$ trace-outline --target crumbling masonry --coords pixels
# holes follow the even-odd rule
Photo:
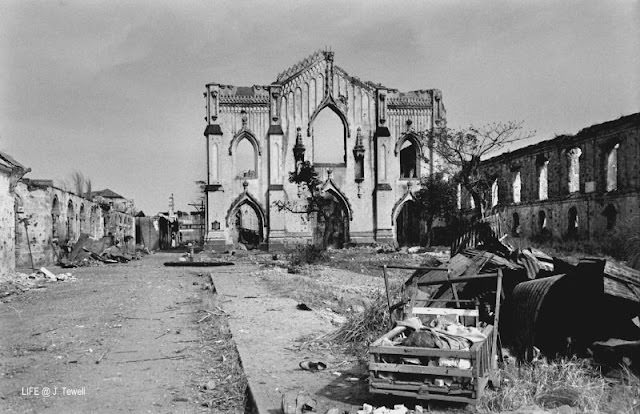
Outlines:
[[[482,163],[483,173],[497,185],[491,203],[514,235],[526,237],[540,236],[562,238],[592,238],[625,228],[640,235],[640,112],[586,128],[574,135],[564,135],[491,158]],[[469,196],[462,194],[463,207],[470,207]]]
[[[445,123],[445,111],[440,90],[434,89],[403,92],[353,77],[334,63],[334,52],[319,51],[278,75],[273,84],[242,87],[213,83],[206,85],[205,98],[206,108],[205,127],[207,165],[206,208],[207,243],[217,249],[240,242],[277,248],[312,240],[314,226],[304,216],[280,210],[273,205],[277,201],[303,203],[306,196],[295,184],[288,183],[288,175],[300,161],[311,160],[323,183],[324,194],[335,202],[333,245],[340,246],[346,243],[397,242],[401,244],[416,244],[412,191],[417,190],[420,177],[434,171],[437,161],[423,133]]]

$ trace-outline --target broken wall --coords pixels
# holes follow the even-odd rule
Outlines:
[[[100,206],[82,197],[46,184],[38,184],[29,180],[23,180],[16,185],[16,206],[19,211],[17,218],[27,219],[27,229],[22,222],[16,226],[15,242],[16,246],[16,262],[18,267],[30,267],[32,254],[34,267],[38,267],[56,262],[53,245],[54,241],[60,244],[74,243],[81,233],[86,233],[95,238],[101,238],[104,234],[104,213]],[[55,203],[59,208],[54,211]]]
[[[10,191],[10,173],[0,168],[0,281],[9,276],[15,268],[15,259],[14,236],[15,228],[14,205],[14,198]]]
[[[498,204],[495,208],[514,235],[525,237],[545,236],[561,238],[572,237],[583,239],[609,234],[614,231],[630,229],[640,235],[640,113],[585,128],[575,135],[565,135],[486,160],[481,167],[484,175],[498,180],[499,196]],[[547,177],[548,198],[540,201],[538,168],[542,161],[547,163],[548,172]],[[520,201],[514,191],[514,179],[520,189]],[[463,205],[469,207],[467,199]]]

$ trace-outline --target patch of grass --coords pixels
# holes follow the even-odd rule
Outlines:
[[[502,370],[502,384],[498,390],[487,390],[478,407],[485,412],[501,412],[507,410],[516,410],[525,406],[536,405],[545,408],[553,408],[563,405],[576,407],[583,412],[635,412],[640,405],[640,390],[638,378],[627,372],[628,378],[621,384],[613,384],[601,375],[600,371],[588,360],[580,359],[565,359],[556,361],[539,361],[533,364],[519,367],[511,365]]]
[[[303,265],[314,264],[328,261],[328,257],[325,250],[315,246],[316,245],[305,245],[303,246],[298,246],[293,252],[289,253],[289,263],[288,268],[289,272],[294,274],[299,273]]]

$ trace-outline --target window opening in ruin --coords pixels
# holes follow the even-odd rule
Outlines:
[[[617,188],[617,156],[619,145],[620,144],[616,144],[609,152],[607,155],[606,166],[607,170],[606,171],[606,187],[607,191],[615,191]]]
[[[548,166],[549,160],[542,160],[538,165],[538,196],[539,200],[546,200],[548,197]]]
[[[580,180],[579,178],[580,174],[579,159],[582,152],[580,148],[572,148],[566,152],[568,164],[568,189],[569,193],[579,192],[580,188]]]
[[[314,120],[312,125],[313,137],[313,162],[316,164],[344,164],[346,159],[345,144],[345,127],[341,119],[335,111],[331,107],[326,107],[318,113]]]
[[[499,192],[498,181],[499,180],[495,179],[492,184],[491,187],[491,206],[494,207],[498,205],[499,201]]]
[[[86,222],[86,212],[84,204],[82,204],[80,208],[80,215],[79,232],[82,233],[87,233]]]
[[[54,196],[52,204],[52,211],[51,215],[52,219],[52,238],[54,239],[59,237],[60,232],[59,228],[60,222],[60,208],[58,198]]]
[[[568,225],[567,232],[568,236],[573,237],[577,236],[578,228],[578,217],[577,208],[575,207],[571,207],[568,212]]]
[[[257,178],[257,158],[255,148],[248,138],[242,138],[237,144],[235,154],[235,160],[237,177],[246,178]]]
[[[73,240],[75,236],[74,233],[75,215],[74,211],[74,207],[72,201],[69,201],[67,211],[67,222],[66,220],[67,228],[67,240]]]
[[[399,246],[414,246],[419,244],[420,240],[420,222],[419,218],[420,216],[418,207],[414,201],[409,200],[403,204],[402,208],[398,214],[396,220],[396,237]]]
[[[541,233],[548,229],[547,228],[547,220],[545,211],[541,210],[538,214],[538,224],[539,230]]]
[[[608,204],[604,210],[602,214],[606,217],[606,228],[607,230],[611,230],[615,227],[617,219],[617,211],[615,207],[611,204]]]
[[[519,170],[514,173],[514,176],[512,184],[513,202],[516,203],[520,203],[521,201],[521,175]]]
[[[406,138],[401,147],[400,152],[400,178],[418,178],[418,164],[417,160],[418,154],[417,147],[415,143]]]
[[[472,195],[469,195],[469,205],[471,209],[475,209],[475,201]]]
[[[461,185],[462,184],[458,183],[456,189],[457,208],[459,210],[461,210],[462,206],[462,190]]]
[[[521,231],[520,226],[520,219],[518,213],[514,212],[512,216],[512,234],[515,236],[519,236]]]

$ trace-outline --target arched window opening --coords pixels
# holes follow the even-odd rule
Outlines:
[[[237,144],[235,152],[235,161],[237,177],[246,178],[257,178],[257,158],[255,149],[252,143],[246,138],[241,138]]]
[[[515,171],[512,184],[513,203],[517,203],[516,204],[521,202],[521,175],[519,170]]]
[[[617,156],[619,145],[620,144],[616,144],[609,152],[607,155],[606,166],[606,187],[607,191],[615,191],[617,188]]]
[[[518,213],[514,212],[512,216],[512,234],[517,237],[519,236],[521,231],[520,226],[520,219]]]
[[[608,204],[604,210],[602,214],[606,217],[606,228],[607,230],[611,230],[615,227],[617,219],[617,211],[615,207],[611,204]]]
[[[472,195],[469,195],[469,205],[471,209],[475,209],[476,205],[475,207],[475,201]]]
[[[456,187],[456,195],[457,209],[460,210],[462,209],[462,190],[461,185],[459,182]]]
[[[580,188],[579,171],[579,159],[582,152],[580,148],[573,148],[567,151],[568,167],[568,189],[569,193],[578,192]]]
[[[541,233],[545,232],[547,229],[547,220],[545,211],[541,210],[540,210],[538,214],[538,228]]]
[[[418,178],[418,164],[417,160],[418,154],[417,147],[413,141],[406,139],[403,143],[400,150],[400,178]]]
[[[345,164],[345,128],[343,122],[336,112],[327,107],[320,111],[314,120],[312,125],[313,137],[313,162],[316,164]]]
[[[499,201],[499,190],[498,181],[499,180],[495,179],[492,184],[491,189],[491,206],[494,207],[498,205]]]
[[[578,228],[578,215],[577,208],[575,207],[571,207],[568,212],[568,223],[567,232],[568,236],[573,237],[577,236]]]
[[[74,232],[75,216],[74,208],[73,203],[72,201],[69,201],[67,211],[67,219],[66,223],[67,227],[66,232],[67,230],[67,240],[73,240],[75,236]]]
[[[544,200],[548,199],[548,165],[549,161],[545,159],[538,163],[538,200]]]

